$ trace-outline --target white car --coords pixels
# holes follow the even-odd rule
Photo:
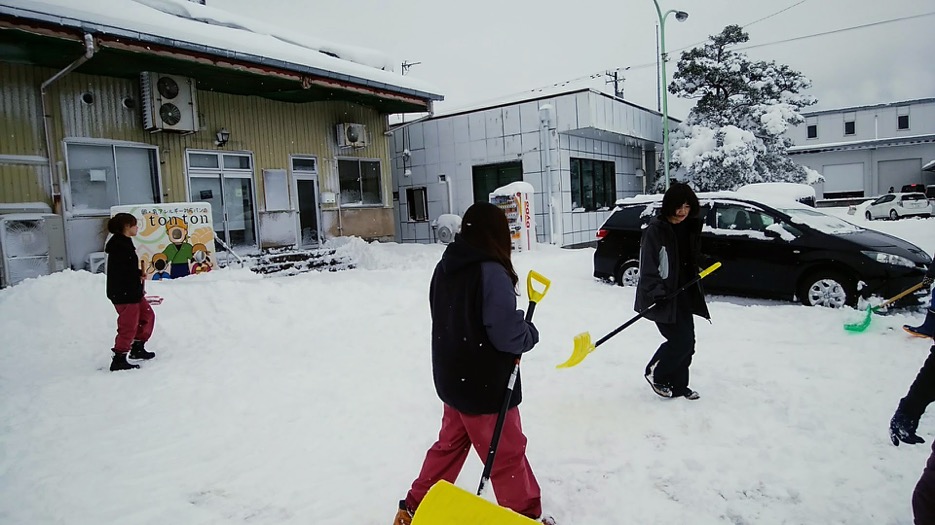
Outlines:
[[[869,204],[866,209],[865,218],[869,220],[884,218],[895,220],[904,217],[916,216],[923,217],[930,217],[932,207],[924,193],[912,192],[910,193],[890,193],[880,196]]]

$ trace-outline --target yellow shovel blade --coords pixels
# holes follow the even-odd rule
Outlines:
[[[413,517],[412,525],[537,525],[536,521],[518,514],[509,509],[502,507],[442,480],[438,482],[431,488],[422,501]]]
[[[575,366],[583,361],[587,356],[589,354],[594,351],[596,347],[591,341],[591,337],[589,332],[585,332],[579,334],[574,337],[574,345],[573,352],[567,361],[556,366],[556,368],[569,368]]]

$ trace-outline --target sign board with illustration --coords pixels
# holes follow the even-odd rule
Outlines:
[[[510,228],[512,250],[517,251],[528,251],[534,249],[537,242],[535,227],[535,219],[533,203],[534,189],[530,183],[518,181],[496,189],[489,194],[489,202],[503,209],[507,217]]]
[[[138,234],[133,240],[147,279],[154,280],[172,279],[210,271],[215,268],[215,248],[211,204],[204,202],[192,202],[188,203],[174,203],[111,206],[111,216],[120,213],[129,213],[138,219]]]

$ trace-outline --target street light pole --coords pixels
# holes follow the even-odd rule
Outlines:
[[[661,70],[662,81],[660,89],[662,96],[663,130],[663,145],[664,173],[665,187],[667,191],[670,187],[669,168],[669,122],[667,108],[667,84],[666,65],[665,30],[665,20],[669,14],[675,14],[677,21],[682,22],[688,18],[688,13],[683,11],[671,10],[662,13],[657,0],[653,0],[656,9],[659,22],[659,34]]]

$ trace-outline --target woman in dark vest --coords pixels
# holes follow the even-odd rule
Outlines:
[[[516,356],[532,349],[539,337],[537,329],[516,305],[518,277],[512,265],[510,232],[506,216],[500,208],[488,203],[475,203],[464,214],[461,231],[447,247],[433,274],[429,295],[432,320],[432,361],[435,389],[443,404],[442,422],[437,442],[428,450],[421,471],[404,500],[400,502],[394,525],[408,525],[417,507],[432,486],[441,479],[454,483],[472,446],[483,459],[486,455]],[[491,480],[499,504],[534,519],[541,519],[540,488],[525,455],[526,439],[522,431],[518,407],[522,398],[521,379],[517,378],[499,443]]]
[[[702,223],[698,198],[688,185],[675,182],[664,195],[660,213],[652,219],[642,235],[640,253],[639,281],[636,294],[635,309],[642,312],[657,302],[644,316],[656,322],[657,328],[665,339],[646,366],[644,375],[656,394],[665,397],[683,397],[694,400],[699,398],[699,393],[689,388],[689,370],[695,345],[694,314],[710,320],[700,281],[672,299],[670,295],[699,275],[701,263],[700,242]]]

